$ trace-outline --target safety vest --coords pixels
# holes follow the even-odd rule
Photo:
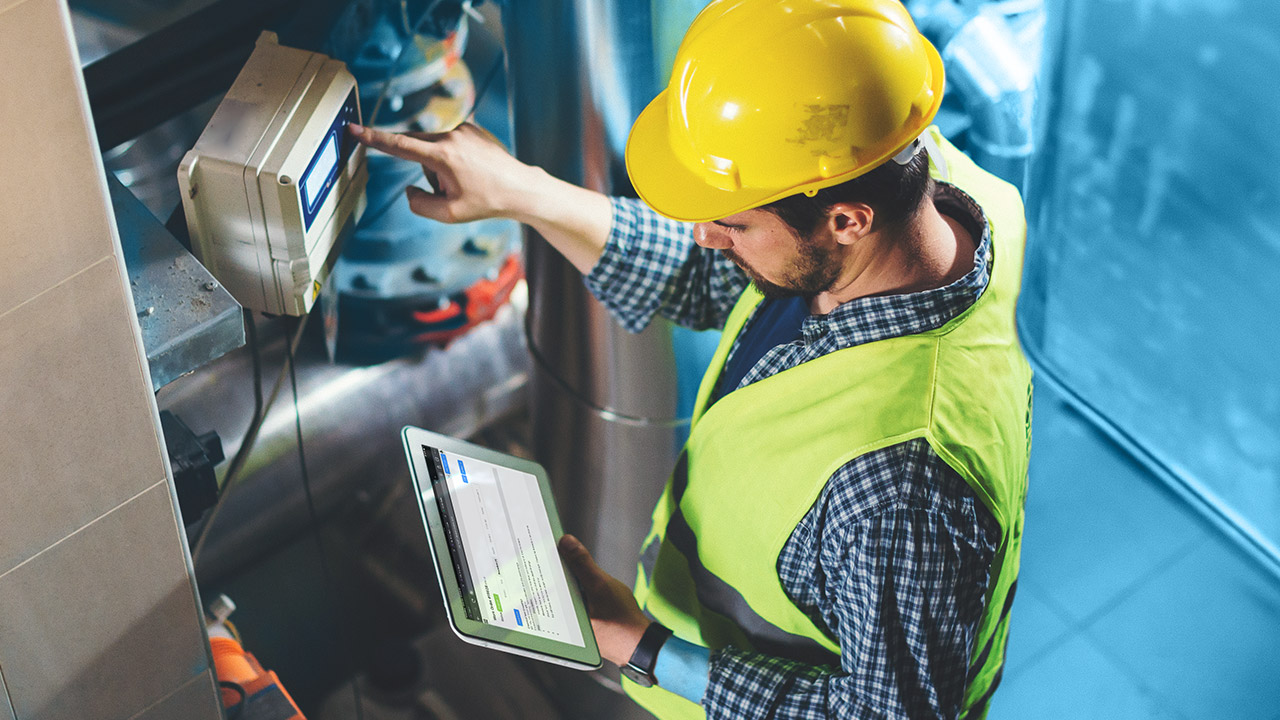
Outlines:
[[[985,211],[992,235],[992,273],[987,289],[970,308],[937,330],[871,342],[833,352],[726,394],[708,409],[709,399],[730,349],[762,296],[749,287],[735,306],[699,391],[690,436],[654,512],[652,528],[643,545],[635,595],[641,607],[683,639],[715,649],[726,645],[839,668],[839,644],[788,599],[775,568],[781,550],[834,472],[854,457],[920,437],[969,484],[997,521],[1001,532],[990,572],[985,610],[977,629],[961,718],[982,718],[1004,662],[1009,607],[1018,570],[1030,437],[1031,371],[1017,343],[1014,322],[1026,228],[1021,200],[1015,188],[980,169],[934,131],[952,182],[972,196]],[[659,687],[643,688],[624,680],[627,693],[660,719],[705,718],[702,707]]]

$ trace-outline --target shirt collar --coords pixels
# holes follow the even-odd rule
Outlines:
[[[969,195],[950,183],[939,181],[935,184],[934,201],[940,212],[960,222],[978,240],[972,269],[959,279],[943,287],[913,293],[858,298],[840,305],[826,315],[810,315],[801,325],[803,343],[808,344],[822,342],[847,347],[877,340],[929,331],[940,327],[973,304],[986,288],[990,275],[991,251],[990,226],[980,207]]]

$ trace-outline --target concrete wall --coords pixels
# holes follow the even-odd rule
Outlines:
[[[0,719],[122,718],[212,720],[221,717],[187,552],[178,520],[147,367],[65,4],[62,0],[0,0],[0,688]]]

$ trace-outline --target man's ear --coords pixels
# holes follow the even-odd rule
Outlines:
[[[862,203],[843,203],[837,203],[830,207],[827,221],[828,229],[839,244],[851,245],[870,233],[874,218],[874,211],[869,205]]]

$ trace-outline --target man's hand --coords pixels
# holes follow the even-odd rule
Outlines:
[[[589,272],[601,255],[612,225],[612,205],[606,196],[557,179],[540,168],[518,161],[490,133],[468,122],[447,133],[390,133],[351,124],[352,136],[369,147],[421,165],[434,193],[413,186],[405,190],[412,212],[440,222],[454,223],[501,217],[523,222],[535,229],[584,274]]]
[[[559,540],[558,549],[563,559],[580,583],[601,654],[606,659],[620,666],[627,663],[651,621],[639,607],[630,589],[623,583],[607,574],[596,565],[588,550],[573,535],[565,535]]]
[[[535,170],[516,159],[488,132],[470,123],[465,123],[454,130],[444,133],[390,133],[356,125],[350,125],[352,135],[363,144],[396,157],[420,164],[435,193],[409,186],[406,191],[411,210],[421,216],[447,223],[465,222],[496,217],[514,217],[521,212],[521,195],[527,193]]]

